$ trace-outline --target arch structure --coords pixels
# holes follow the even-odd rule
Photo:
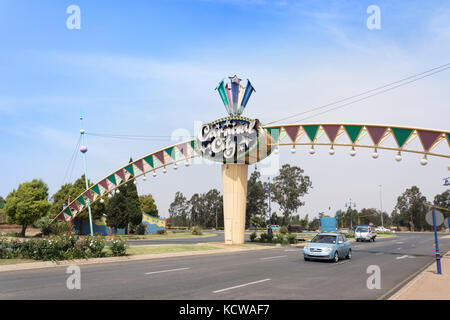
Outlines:
[[[315,123],[313,124],[294,124],[262,126],[263,132],[269,136],[271,142],[266,145],[267,155],[278,151],[279,146],[292,146],[291,151],[295,152],[295,146],[311,145],[310,153],[314,153],[314,145],[331,145],[330,154],[334,153],[334,146],[351,147],[351,156],[356,154],[355,148],[374,148],[373,158],[378,158],[377,149],[383,149],[397,151],[396,161],[401,161],[401,152],[409,152],[425,155],[420,164],[425,165],[427,156],[450,158],[450,152],[442,153],[434,151],[438,145],[447,142],[447,146],[450,147],[450,131],[409,127],[364,124]],[[123,166],[105,177],[81,194],[56,216],[52,221],[61,220],[69,221],[74,219],[78,214],[87,208],[88,200],[90,204],[111,195],[113,191],[122,185],[141,177],[145,180],[147,174],[156,175],[156,171],[162,169],[165,173],[167,165],[176,169],[179,162],[183,162],[189,167],[189,159],[202,156],[197,138],[164,148]],[[388,146],[384,143],[392,136],[395,141],[396,146]],[[411,143],[414,139],[419,139],[421,148],[414,148]],[[361,141],[367,134],[371,139],[364,139],[370,143],[361,143]]]

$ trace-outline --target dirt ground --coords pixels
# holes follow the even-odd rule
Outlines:
[[[22,228],[21,226],[15,225],[0,225],[0,234],[6,236],[7,233],[16,232],[16,233],[21,232]],[[40,233],[40,229],[29,226],[26,230],[26,236],[33,236],[39,233]]]

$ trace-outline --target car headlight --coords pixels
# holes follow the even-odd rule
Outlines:
[[[331,252],[333,248],[332,247],[328,247],[324,249],[324,252]]]

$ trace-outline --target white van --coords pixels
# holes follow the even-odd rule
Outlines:
[[[357,242],[362,241],[373,241],[374,243],[377,234],[376,233],[375,228],[370,226],[358,226],[355,230],[355,238]]]

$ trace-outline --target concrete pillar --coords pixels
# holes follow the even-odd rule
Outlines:
[[[223,205],[224,213],[224,222],[225,244],[240,244],[244,243],[245,222],[246,210],[247,186],[248,168],[248,164],[222,164]]]

